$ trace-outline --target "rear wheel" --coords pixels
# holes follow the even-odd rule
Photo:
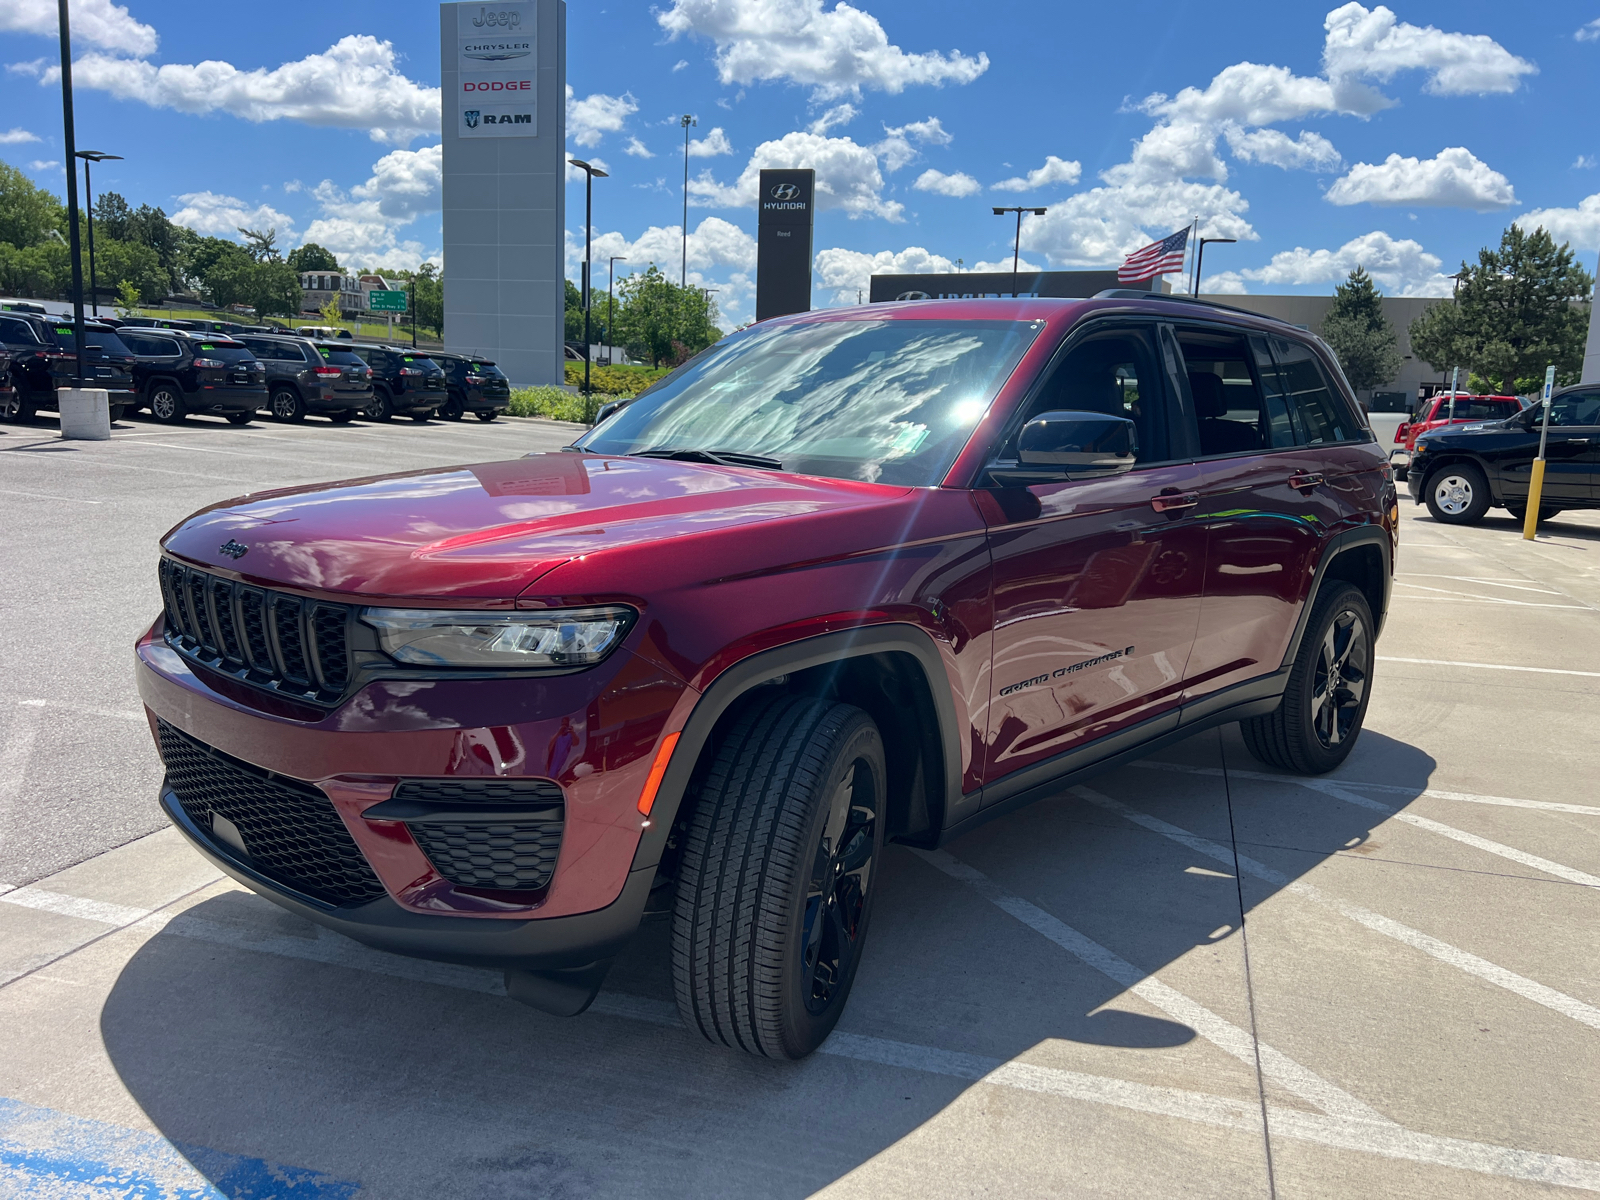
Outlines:
[[[114,424],[123,418],[125,410],[125,406],[120,404],[109,406],[109,416],[110,422]]]
[[[230,424],[237,426],[242,426],[249,425],[253,420],[256,414],[252,411],[227,414],[227,419]]]
[[[1249,753],[1264,764],[1300,774],[1321,774],[1334,769],[1349,755],[1362,728],[1369,699],[1374,650],[1374,623],[1365,595],[1352,584],[1340,583],[1323,592],[1315,602],[1279,708],[1273,713],[1239,722]]]
[[[429,421],[434,414],[432,410],[423,410],[421,411],[414,411],[408,414],[413,421],[419,423],[425,423]]]
[[[1491,496],[1487,481],[1480,469],[1468,462],[1443,467],[1429,476],[1425,486],[1425,501],[1430,512],[1437,521],[1450,524],[1469,524],[1479,522],[1491,506]]]
[[[334,412],[328,414],[329,420],[337,424],[346,424],[352,421],[357,414],[357,410],[343,410]]]
[[[306,414],[305,402],[298,392],[290,388],[279,388],[271,394],[270,402],[271,414],[275,420],[288,423],[304,421]]]
[[[496,411],[492,410],[481,410],[476,413],[477,419],[484,423],[493,422],[498,414]]]
[[[871,716],[853,706],[810,697],[782,695],[754,704],[735,720],[699,790],[683,842],[672,929],[673,978],[679,1010],[686,1024],[714,1042],[768,1057],[799,1059],[816,1049],[834,1028],[848,996],[862,951],[883,837],[886,772],[883,745]]]
[[[1506,508],[1508,512],[1516,521],[1520,522],[1525,520],[1527,509],[1525,504],[1506,504]],[[1543,521],[1548,520],[1559,514],[1563,510],[1557,507],[1541,504],[1538,513],[1538,520]]]
[[[187,409],[181,391],[172,384],[159,383],[152,386],[148,394],[148,405],[154,418],[161,423],[174,424],[183,422],[187,415]]]
[[[372,399],[362,410],[363,416],[369,420],[385,422],[390,421],[394,415],[392,401],[387,392],[375,389]]]

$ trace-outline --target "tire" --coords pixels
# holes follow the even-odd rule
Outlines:
[[[765,1057],[799,1059],[816,1049],[835,1026],[852,986],[870,916],[872,886],[882,852],[887,778],[882,740],[870,716],[856,707],[811,697],[781,695],[752,705],[736,718],[698,790],[683,841],[672,926],[672,963],[676,998],[684,1023],[713,1042]]]
[[[118,404],[109,406],[109,417],[110,423],[114,424],[123,418],[125,411],[125,406]]]
[[[465,412],[464,400],[459,394],[451,393],[438,411],[438,415],[443,419],[454,421],[461,420]]]
[[[1340,765],[1351,752],[1363,726],[1369,700],[1374,654],[1374,624],[1368,602],[1358,587],[1339,582],[1324,590],[1315,602],[1279,708],[1272,713],[1239,722],[1248,751],[1263,764],[1302,775],[1324,774]]]
[[[307,410],[304,399],[296,390],[284,387],[276,389],[271,393],[269,404],[272,417],[279,422],[288,423],[304,422]]]
[[[1524,522],[1526,515],[1526,505],[1507,504],[1505,507],[1509,514],[1518,522]],[[1538,521],[1549,520],[1564,510],[1560,508],[1541,504],[1538,514]]]
[[[371,401],[361,410],[364,417],[369,420],[383,422],[391,421],[394,414],[392,400],[386,391],[375,390]]]
[[[228,414],[227,419],[229,423],[235,426],[247,426],[252,422],[256,414],[252,411],[243,412]]]
[[[1489,509],[1492,499],[1487,481],[1480,469],[1469,462],[1442,467],[1427,478],[1424,491],[1427,508],[1436,520],[1448,524],[1472,524],[1480,521]]]
[[[359,410],[342,410],[328,414],[329,420],[336,424],[349,424],[358,414]]]
[[[414,411],[408,414],[411,420],[418,423],[427,423],[434,415],[434,410],[426,410],[422,411]]]
[[[1409,473],[1407,469],[1403,468],[1396,468],[1394,472],[1395,481],[1399,483],[1403,483],[1407,482]]]
[[[153,417],[159,422],[165,424],[175,424],[182,423],[188,415],[186,405],[181,390],[172,384],[158,383],[151,386],[147,394],[147,403]]]
[[[486,423],[493,422],[496,418],[498,414],[495,410],[490,409],[488,410],[479,410],[476,414],[478,421]]]
[[[34,411],[21,388],[13,388],[12,392],[0,402],[0,419],[8,422],[23,423],[30,421],[34,415]]]

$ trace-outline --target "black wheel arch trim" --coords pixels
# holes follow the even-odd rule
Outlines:
[[[1381,557],[1381,611],[1374,611],[1374,642],[1381,631],[1391,603],[1393,579],[1393,549],[1388,531],[1380,525],[1370,525],[1341,531],[1329,540],[1318,562],[1307,599],[1302,605],[1280,667],[1284,671],[1292,665],[1301,644],[1315,601],[1327,577],[1328,569],[1337,557],[1354,549],[1371,545],[1376,546]]]
[[[636,851],[632,869],[654,868],[660,861],[668,837],[697,764],[719,720],[738,701],[753,690],[783,676],[853,658],[895,653],[908,655],[918,664],[931,697],[938,725],[939,755],[943,761],[942,781],[928,781],[930,816],[935,834],[962,807],[960,749],[955,704],[942,658],[932,637],[915,625],[895,623],[820,635],[751,655],[726,668],[706,689],[685,723],[656,796],[648,825]]]

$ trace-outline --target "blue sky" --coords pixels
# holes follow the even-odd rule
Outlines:
[[[860,0],[859,8],[821,0],[572,0],[568,9],[568,149],[611,170],[595,191],[596,256],[676,265],[680,234],[684,112],[697,115],[689,216],[691,276],[716,293],[729,320],[748,320],[754,304],[754,173],[762,166],[815,166],[823,194],[816,232],[816,303],[851,303],[872,272],[1009,265],[1012,223],[989,212],[994,203],[1049,206],[1023,230],[1023,259],[1037,267],[1101,266],[1200,215],[1203,233],[1241,238],[1207,253],[1207,289],[1323,293],[1359,261],[1393,294],[1444,294],[1450,272],[1515,219],[1544,224],[1592,258],[1600,243],[1600,132],[1591,112],[1600,70],[1600,3],[1105,4]],[[79,145],[125,154],[94,180],[206,232],[230,236],[235,225],[276,225],[284,246],[318,240],[349,265],[410,264],[439,255],[437,6],[408,0],[274,5],[74,0]],[[7,0],[0,8],[0,156],[63,191],[54,0]],[[569,190],[569,267],[582,255],[581,187]]]

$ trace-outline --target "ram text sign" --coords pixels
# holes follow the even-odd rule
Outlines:
[[[497,4],[461,4],[457,6],[457,59],[459,72],[455,108],[458,134],[463,137],[532,137],[536,135],[536,25],[534,0],[505,0]]]

